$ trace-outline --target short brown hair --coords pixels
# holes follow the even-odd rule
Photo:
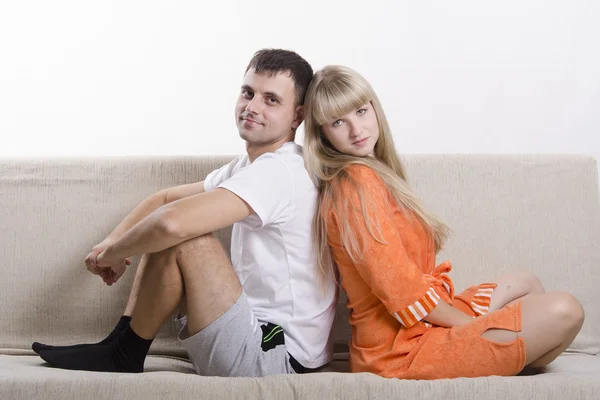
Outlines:
[[[295,52],[281,49],[263,49],[256,52],[247,67],[246,72],[250,69],[253,68],[257,74],[261,74],[265,73],[272,75],[283,72],[289,72],[295,85],[296,93],[296,105],[303,105],[307,89],[313,76],[313,70],[309,63]]]

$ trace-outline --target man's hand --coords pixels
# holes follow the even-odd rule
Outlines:
[[[106,284],[110,286],[114,283],[121,277],[125,270],[127,265],[131,265],[131,261],[127,258],[123,260],[107,260],[105,255],[99,259],[99,255],[103,253],[112,243],[111,241],[104,241],[93,247],[92,251],[88,254],[84,261],[88,270],[92,273],[101,277]]]
[[[122,276],[126,269],[127,265],[132,264],[128,258],[118,260],[109,258],[106,250],[97,255],[95,266],[101,270],[100,273],[105,283],[109,286],[115,283]]]

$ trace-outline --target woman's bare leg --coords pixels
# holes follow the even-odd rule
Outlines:
[[[524,338],[526,349],[526,365],[535,368],[543,367],[558,357],[573,341],[582,327],[584,319],[584,311],[580,303],[570,294],[563,292],[551,292],[547,293],[529,294],[521,300],[522,320],[522,331],[517,333],[502,329],[490,329],[483,333],[482,337],[488,340],[499,342],[512,342],[518,337]]]
[[[505,306],[523,298],[530,294],[536,294],[545,293],[545,289],[539,279],[534,275],[528,272],[518,272],[505,275],[491,282],[498,283],[492,294],[489,310],[490,313],[496,311]]]

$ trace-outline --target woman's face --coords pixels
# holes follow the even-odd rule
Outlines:
[[[336,119],[328,122],[322,125],[322,129],[325,136],[333,146],[337,150],[342,153],[359,157],[363,157],[373,153],[375,145],[379,136],[379,127],[375,111],[370,102],[357,109]]]

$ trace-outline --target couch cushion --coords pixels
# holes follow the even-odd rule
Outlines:
[[[91,398],[99,400],[156,399],[208,398],[213,399],[328,399],[361,400],[374,398],[381,399],[425,399],[468,400],[518,398],[534,400],[595,399],[600,389],[600,357],[586,355],[562,356],[550,366],[545,374],[531,376],[446,379],[433,381],[386,379],[370,374],[317,373],[301,375],[284,375],[261,378],[225,378],[196,376],[189,362],[178,359],[152,356],[147,359],[145,374],[126,374],[71,371],[49,368],[38,356],[0,356],[0,399],[21,399],[42,398],[50,400]]]

